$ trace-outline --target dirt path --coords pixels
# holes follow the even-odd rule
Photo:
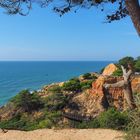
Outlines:
[[[118,131],[106,129],[67,129],[57,130],[47,129],[43,129],[41,130],[37,130],[28,132],[20,131],[10,130],[6,133],[0,132],[0,140],[123,140],[123,139],[119,137],[123,135],[123,133]]]

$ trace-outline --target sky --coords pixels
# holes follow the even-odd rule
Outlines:
[[[77,13],[72,12],[65,15],[61,17],[55,13],[51,10],[46,8],[42,8],[35,6],[32,10],[29,15],[24,17],[18,15],[10,16],[3,13],[3,10],[0,10],[0,61],[86,61],[117,60],[125,56],[131,56],[136,57],[140,55],[140,39],[137,34],[129,17],[126,18],[118,22],[114,22],[110,24],[105,23],[105,15],[96,9],[85,10],[85,9],[78,10]]]

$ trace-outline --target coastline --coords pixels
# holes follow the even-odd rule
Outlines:
[[[68,61],[62,62],[45,62],[47,61],[41,62],[22,62],[18,61],[20,62],[0,62],[0,89],[0,106],[2,106],[7,103],[10,99],[16,95],[21,91],[26,89],[33,90],[37,90],[45,86],[50,84],[68,80],[72,78],[88,72],[92,72],[96,71],[98,72],[104,67],[113,61],[104,61],[106,62],[99,61],[95,61],[87,62],[89,61],[83,62],[66,62]]]

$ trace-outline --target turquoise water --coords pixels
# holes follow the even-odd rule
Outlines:
[[[0,62],[0,106],[6,103],[9,99],[15,95],[20,91],[24,89],[36,90],[40,88],[44,85],[49,84],[53,82],[59,82],[67,80],[73,77],[79,76],[81,74],[88,72],[98,72],[105,66],[111,62],[97,62],[93,61],[95,62]]]

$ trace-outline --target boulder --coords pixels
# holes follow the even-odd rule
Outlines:
[[[110,76],[111,75],[118,69],[116,65],[112,63],[110,64],[106,67],[105,68],[102,74],[102,75],[106,76]]]

